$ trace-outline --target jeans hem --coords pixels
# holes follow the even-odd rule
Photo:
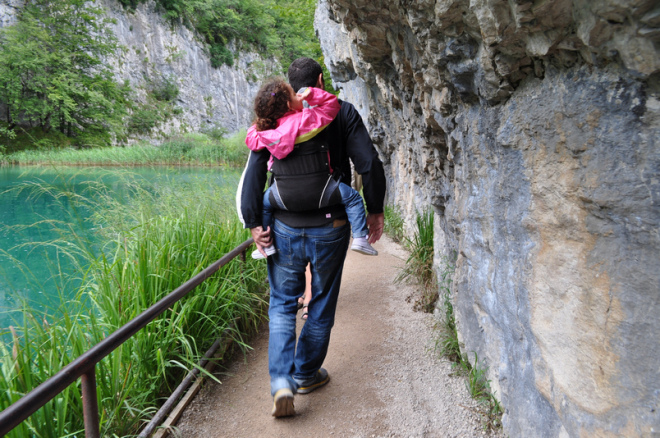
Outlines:
[[[291,378],[283,377],[271,378],[271,395],[274,396],[277,391],[284,388],[288,388],[295,394],[297,390],[298,384]]]

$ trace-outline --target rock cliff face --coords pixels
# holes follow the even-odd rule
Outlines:
[[[439,269],[443,258],[457,254],[452,293],[461,339],[473,361],[475,351],[505,409],[504,430],[512,437],[577,437],[656,436],[660,431],[660,347],[660,176],[660,7],[656,1],[512,0],[320,0],[315,22],[330,73],[343,98],[357,105],[379,149],[388,173],[388,202],[402,207],[410,223],[420,205],[434,208],[436,263]]]
[[[241,53],[233,67],[223,66],[217,69],[212,67],[205,45],[197,35],[186,27],[169,23],[163,19],[154,1],[141,4],[132,13],[126,10],[115,0],[96,0],[117,23],[111,26],[122,48],[115,58],[107,60],[114,66],[118,80],[128,80],[137,93],[139,99],[144,99],[150,82],[159,82],[165,79],[173,81],[178,85],[179,93],[176,106],[183,110],[160,128],[161,133],[168,134],[218,127],[234,132],[249,126],[252,119],[252,100],[260,85],[260,79],[277,71],[278,66],[271,60],[266,60],[255,53]],[[12,23],[23,4],[23,0],[0,0],[0,28]]]
[[[3,27],[13,23],[17,14],[19,10],[22,6],[24,2],[23,0],[0,0],[0,27]]]

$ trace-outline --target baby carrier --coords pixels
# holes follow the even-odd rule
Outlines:
[[[300,143],[284,158],[279,160],[273,156],[273,163],[271,169],[273,180],[271,185],[270,200],[272,205],[283,210],[295,212],[300,212],[319,209],[342,203],[341,194],[339,190],[339,178],[334,175],[330,162],[329,146],[327,139],[327,130],[323,130],[311,139]]]

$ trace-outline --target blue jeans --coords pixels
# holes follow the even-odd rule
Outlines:
[[[364,237],[368,235],[368,230],[366,220],[366,213],[361,195],[351,187],[344,183],[339,183],[339,188],[343,204],[353,231],[352,234],[354,238]],[[268,226],[272,226],[273,208],[285,209],[284,205],[277,203],[274,206],[270,201],[270,194],[272,189],[270,186],[264,194],[263,202],[262,223],[264,231]]]
[[[344,262],[350,238],[349,228],[347,224],[334,228],[332,224],[323,227],[307,228],[292,228],[276,220],[272,227],[274,242],[277,252],[268,258],[268,276],[271,289],[269,315],[269,368],[272,396],[278,389],[289,388],[295,393],[299,387],[294,379],[305,380],[314,377],[322,365],[327,353],[331,330],[334,324],[336,308]],[[308,318],[301,332],[296,345],[296,326],[297,300],[305,290],[305,272],[308,262],[311,266],[312,282],[312,299],[310,303]]]

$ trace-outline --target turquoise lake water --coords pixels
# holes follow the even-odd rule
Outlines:
[[[194,180],[222,187],[227,186],[235,188],[240,174],[233,170],[227,171],[215,168],[131,168],[127,170],[100,168],[70,168],[0,167],[0,331],[4,332],[9,325],[22,324],[19,309],[23,300],[27,301],[33,309],[53,315],[61,301],[73,299],[81,281],[81,268],[70,261],[66,253],[73,235],[88,242],[91,247],[99,247],[96,224],[90,220],[93,212],[61,194],[65,192],[83,196],[94,197],[89,188],[98,184],[104,185],[117,200],[126,200],[129,195],[126,185],[126,179],[119,176],[127,171],[133,180],[142,181],[146,184],[171,185],[175,186]],[[40,188],[48,188],[45,194]],[[49,244],[59,240],[57,245]]]

